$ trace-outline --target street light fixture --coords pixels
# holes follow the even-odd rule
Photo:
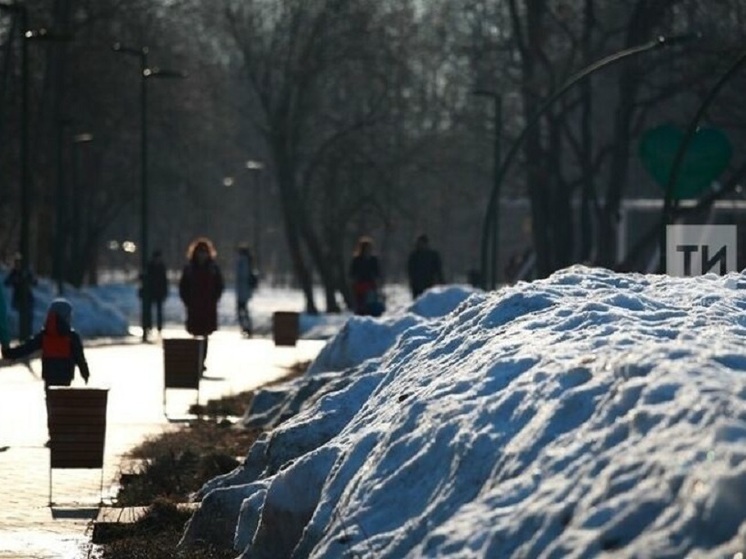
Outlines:
[[[148,154],[147,131],[147,80],[154,78],[184,78],[188,76],[185,72],[168,70],[148,66],[148,47],[135,48],[124,46],[120,43],[115,43],[112,47],[113,51],[138,58],[140,62],[140,84],[141,104],[140,108],[141,134],[141,230],[140,238],[141,264],[141,314],[142,340],[146,343],[151,321],[151,308],[147,274],[149,249],[148,236],[149,231],[148,222]]]
[[[21,225],[19,250],[22,260],[22,266],[29,268],[31,260],[30,255],[30,218],[32,199],[30,179],[30,162],[28,114],[28,65],[27,42],[31,40],[58,41],[68,41],[72,39],[72,35],[53,32],[43,28],[34,30],[28,29],[28,14],[27,7],[23,4],[0,2],[0,10],[19,16],[21,23],[21,94],[20,169]],[[31,336],[32,322],[32,310],[27,297],[22,297],[19,312],[19,339],[26,339]],[[29,285],[22,285],[21,290],[31,289]]]
[[[71,191],[72,209],[72,217],[71,257],[76,258],[80,255],[80,234],[81,230],[80,207],[79,185],[78,170],[78,147],[82,144],[87,144],[93,141],[93,134],[85,132],[73,135],[71,139],[72,150],[71,175],[71,179],[72,187]]]
[[[89,133],[81,133],[74,136],[73,137],[73,143],[77,144],[90,142],[94,140],[93,134]]]
[[[87,143],[93,141],[93,135],[89,133],[74,134],[71,138],[72,151],[71,156],[71,175],[72,191],[69,197],[65,196],[63,164],[63,140],[65,136],[65,132],[74,122],[69,119],[61,119],[58,125],[59,132],[58,137],[57,171],[58,175],[55,196],[55,236],[53,262],[53,271],[58,295],[62,295],[64,291],[65,259],[66,240],[69,233],[69,219],[67,199],[73,200],[73,214],[77,211],[75,190],[77,186],[76,169],[77,162],[76,145],[82,143]],[[76,228],[79,222],[73,218],[73,224]],[[73,243],[72,247],[77,247],[77,243]]]
[[[674,45],[697,38],[698,34],[690,33],[668,37],[661,36],[643,44],[628,48],[603,58],[584,68],[569,79],[543,102],[536,111],[528,120],[521,131],[508,150],[499,170],[496,174],[495,183],[488,202],[483,227],[481,243],[481,271],[483,275],[483,287],[495,288],[496,284],[487,282],[488,251],[490,238],[496,245],[497,233],[497,222],[496,215],[500,186],[510,165],[517,154],[519,147],[530,129],[538,123],[540,118],[555,101],[574,85],[598,70],[629,57],[636,55],[658,48]],[[494,268],[489,274],[491,279],[497,276]],[[492,266],[497,266],[495,261]]]

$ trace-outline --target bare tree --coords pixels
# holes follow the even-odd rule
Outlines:
[[[336,292],[346,293],[346,281],[344,247],[352,241],[344,240],[354,226],[356,213],[380,209],[380,190],[375,183],[387,183],[391,174],[380,151],[381,141],[377,137],[391,122],[391,107],[397,95],[392,94],[399,72],[391,33],[408,13],[406,8],[387,9],[383,3],[366,0],[319,0],[312,2],[284,0],[280,2],[225,2],[224,7],[224,24],[240,57],[236,63],[246,80],[254,126],[262,135],[278,190],[286,241],[294,270],[306,298],[307,311],[315,313],[317,308],[313,296],[313,270],[317,273],[324,287],[327,311],[339,310]]]

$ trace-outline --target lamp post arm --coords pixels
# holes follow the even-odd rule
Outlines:
[[[518,136],[509,148],[496,176],[495,184],[489,198],[483,227],[481,245],[481,263],[483,278],[487,277],[486,270],[488,255],[488,238],[495,215],[499,189],[506,173],[526,135],[536,124],[549,107],[570,88],[577,83],[600,69],[627,58],[656,48],[678,44],[696,37],[693,33],[669,37],[660,37],[640,45],[628,48],[603,58],[586,67],[570,78],[557,90],[544,101],[526,123]],[[491,285],[492,290],[497,286]]]
[[[183,71],[165,70],[157,67],[153,67],[151,68],[144,68],[143,73],[143,78],[173,78],[182,79],[187,77],[189,75]]]

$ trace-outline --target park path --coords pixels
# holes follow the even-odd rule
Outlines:
[[[111,497],[123,455],[144,438],[175,427],[163,414],[163,360],[162,347],[159,342],[144,344],[132,342],[85,348],[91,371],[91,387],[108,388],[107,431],[103,477],[100,470],[53,470],[53,506],[49,507],[49,450],[43,446],[47,439],[45,407],[42,384],[38,376],[40,361],[32,360],[29,367],[22,364],[0,367],[0,384],[2,391],[0,410],[0,559],[77,559],[89,556],[91,520],[97,515],[102,478],[104,485],[104,500]],[[205,377],[200,384],[200,402],[254,388],[286,375],[288,367],[296,362],[313,359],[325,343],[319,340],[299,340],[297,347],[275,347],[271,339],[242,339],[237,330],[216,332],[210,339]],[[172,417],[183,415],[195,398],[195,390],[168,390],[168,414]],[[164,337],[185,337],[183,330],[164,331]],[[72,386],[83,386],[78,378]]]

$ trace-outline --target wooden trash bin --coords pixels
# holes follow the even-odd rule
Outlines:
[[[279,311],[273,313],[273,338],[276,346],[295,346],[299,336],[299,312]]]
[[[46,394],[48,414],[50,459],[49,501],[52,505],[52,469],[101,469],[101,492],[103,488],[103,471],[108,390],[88,388],[50,387]]]
[[[203,370],[204,338],[172,338],[163,340],[164,360],[164,392],[163,397],[164,415],[166,408],[166,389],[172,388],[183,389],[197,389],[197,405],[199,401],[199,385]]]

